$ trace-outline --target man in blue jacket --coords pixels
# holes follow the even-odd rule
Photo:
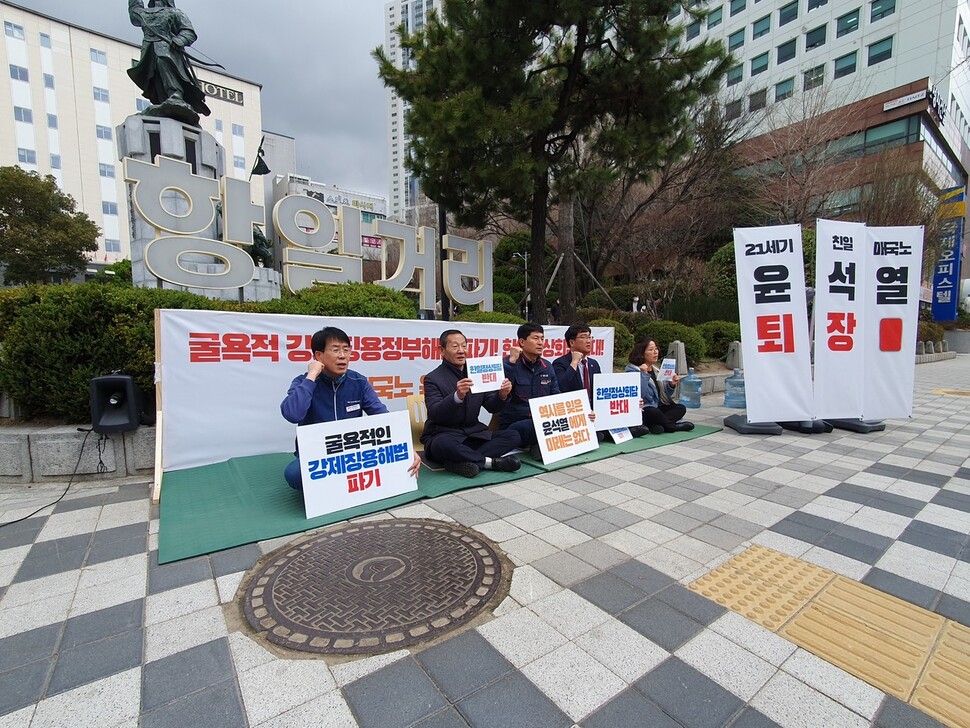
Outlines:
[[[308,365],[308,373],[297,376],[292,382],[285,398],[280,405],[281,413],[286,420],[297,425],[306,425],[387,413],[388,409],[380,400],[366,377],[349,369],[351,347],[348,335],[337,327],[326,327],[314,334],[311,340],[312,357]],[[294,452],[297,458],[285,468],[284,477],[292,488],[302,491],[302,479],[298,452]],[[415,454],[409,473],[416,476],[420,465],[420,458]]]
[[[528,322],[517,329],[517,345],[512,347],[509,355],[503,359],[505,375],[512,383],[511,399],[500,414],[500,429],[509,429],[518,432],[524,447],[529,448],[530,457],[541,461],[541,454],[536,437],[529,403],[529,399],[561,393],[553,365],[541,356],[544,348],[545,338],[542,326]]]

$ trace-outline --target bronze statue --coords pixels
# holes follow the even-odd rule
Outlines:
[[[191,60],[185,49],[196,41],[197,36],[187,16],[175,7],[174,0],[149,0],[146,8],[141,0],[128,0],[129,14],[132,24],[143,29],[143,39],[140,61],[128,70],[128,74],[152,104],[143,114],[173,118],[198,126],[200,114],[208,116],[211,112],[205,103],[205,95],[192,67]]]

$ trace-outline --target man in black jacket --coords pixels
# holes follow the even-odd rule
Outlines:
[[[493,413],[503,410],[513,386],[506,378],[498,391],[477,394],[472,392],[472,380],[467,376],[466,359],[467,344],[464,336],[459,330],[451,329],[441,333],[439,341],[443,362],[424,378],[425,402],[428,414],[421,440],[429,458],[443,463],[447,470],[466,477],[474,477],[482,468],[510,472],[520,469],[518,457],[503,455],[521,444],[520,435],[513,430],[492,432],[479,419],[481,408]]]

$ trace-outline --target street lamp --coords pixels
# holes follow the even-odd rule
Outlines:
[[[528,266],[529,252],[522,253],[516,252],[513,254],[513,258],[522,258],[524,262],[525,290],[525,317],[528,322],[529,319],[529,310],[530,294],[528,280]]]

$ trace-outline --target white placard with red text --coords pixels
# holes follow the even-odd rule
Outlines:
[[[640,408],[640,374],[633,372],[614,374],[597,374],[593,383],[593,411],[596,418],[594,423],[596,431],[611,430],[616,428],[642,425],[642,416]]]
[[[864,371],[865,381],[862,416],[866,420],[911,417],[912,411],[918,312],[922,268],[923,228],[919,226],[883,228],[868,227],[866,231],[867,255],[866,277]]]
[[[165,472],[221,462],[236,457],[294,450],[295,426],[282,418],[279,408],[293,377],[306,372],[312,334],[327,324],[343,329],[351,339],[351,368],[368,377],[378,395],[391,411],[406,410],[407,396],[423,394],[422,378],[441,362],[438,338],[447,329],[456,328],[456,322],[339,317],[302,316],[187,310],[160,310],[158,332],[161,357],[158,373],[161,382],[163,415],[162,466]],[[469,344],[469,359],[504,356],[515,342],[516,324],[457,323]],[[613,361],[614,329],[594,327],[593,355],[604,361]],[[547,326],[544,358],[551,359],[566,353],[565,326]]]
[[[735,228],[734,237],[743,356],[745,367],[747,419],[751,422],[796,421],[812,419],[813,397],[801,229],[799,224],[758,228]]]
[[[413,461],[410,424],[407,412],[389,413],[297,427],[305,509],[308,519],[417,490],[417,478],[407,472]]]
[[[676,358],[664,358],[661,363],[660,367],[660,371],[657,377],[658,381],[672,382],[676,373]]]
[[[597,449],[598,445],[596,434],[588,415],[590,411],[588,393],[584,390],[570,392],[528,399],[537,438],[544,463],[551,463]]]
[[[466,364],[468,376],[472,381],[472,392],[481,393],[498,390],[505,378],[502,357],[488,357],[477,359],[467,359]]]
[[[814,413],[817,418],[860,419],[863,411],[863,392],[867,376],[864,360],[866,286],[870,284],[866,275],[867,230],[864,224],[819,219],[817,223],[814,314],[815,324]]]

